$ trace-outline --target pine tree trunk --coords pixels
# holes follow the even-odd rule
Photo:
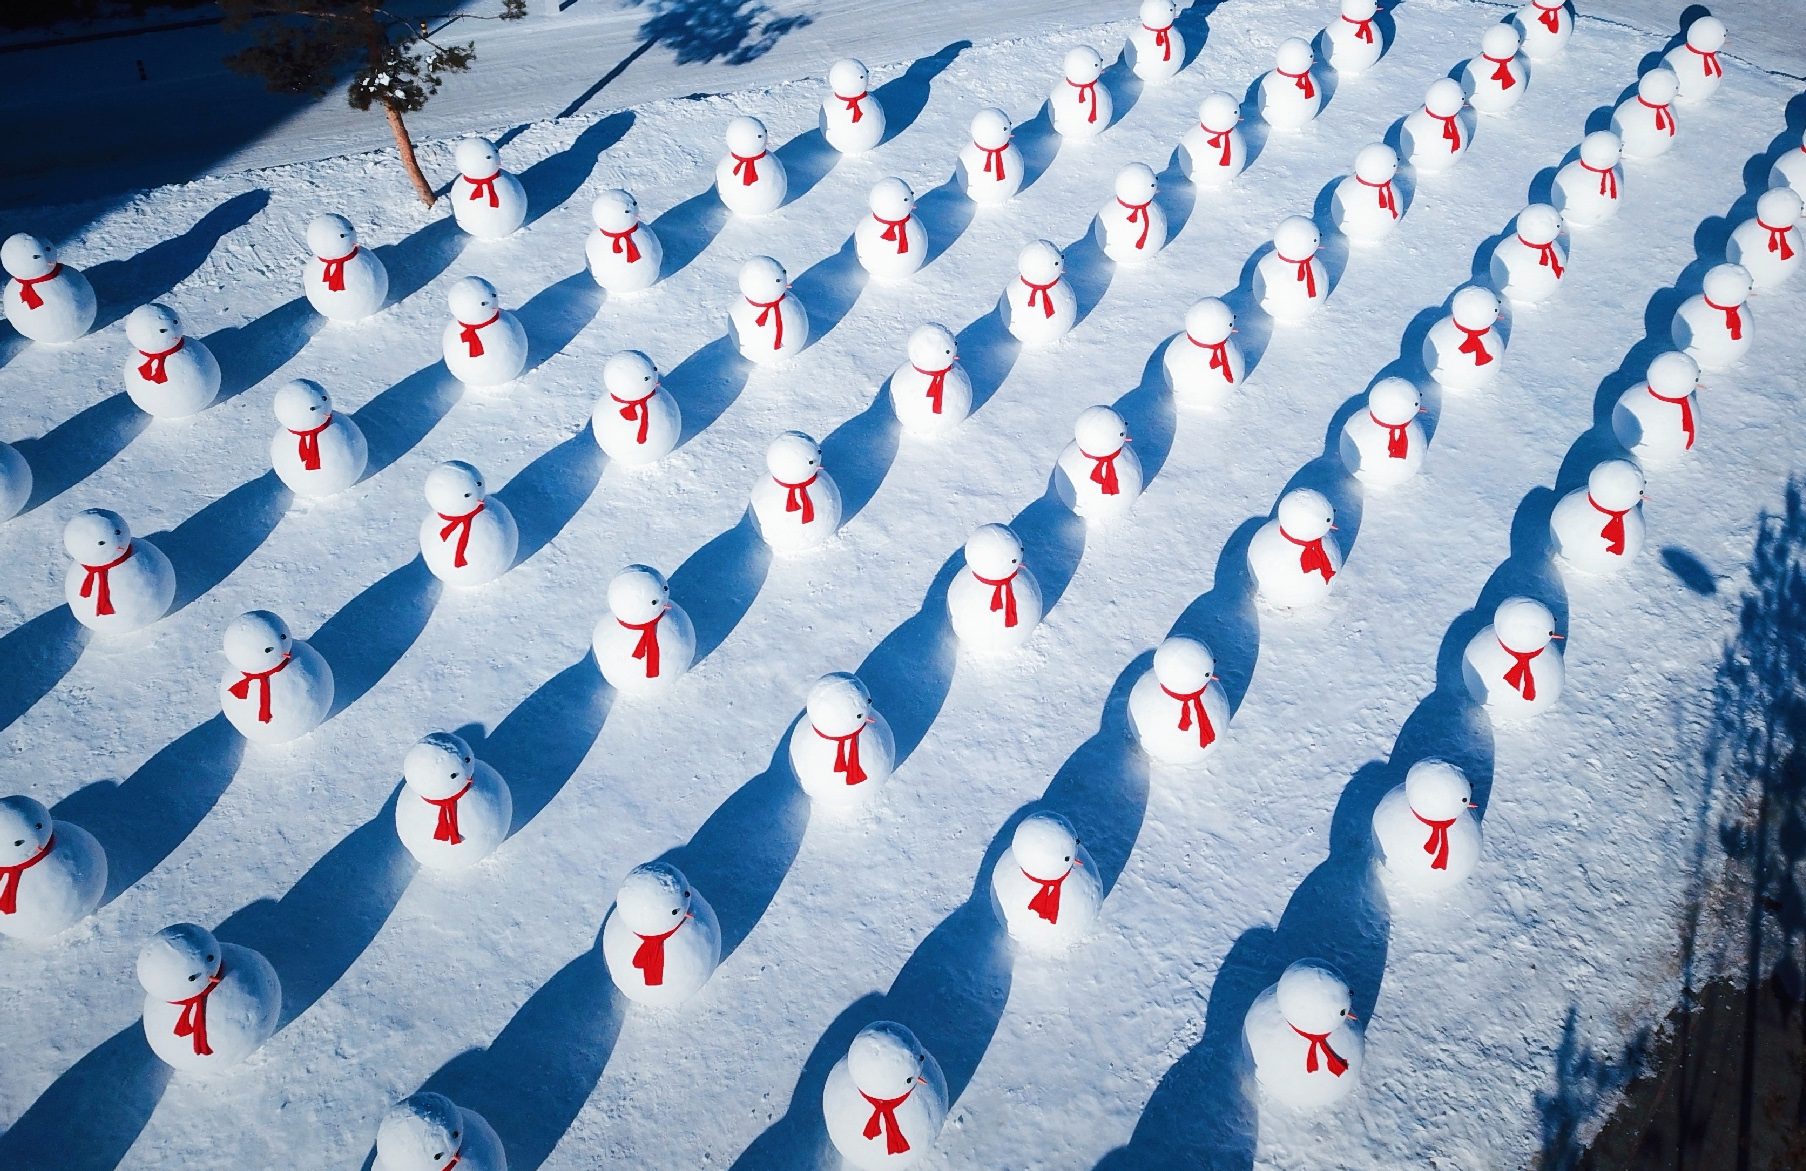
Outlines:
[[[422,202],[430,208],[436,201],[432,187],[421,171],[400,111],[392,106],[385,104],[384,109],[399,150],[403,165]]]

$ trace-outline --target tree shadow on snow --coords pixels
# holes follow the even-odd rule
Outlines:
[[[198,270],[224,236],[248,223],[268,206],[271,192],[260,188],[238,193],[215,206],[183,233],[160,242],[127,259],[103,262],[83,271],[95,290],[101,309],[92,328],[95,332],[117,321],[139,305],[157,301]]]
[[[671,49],[678,65],[722,60],[731,65],[745,64],[764,55],[786,34],[814,23],[807,14],[776,16],[763,0],[628,0],[633,4],[647,8],[653,14],[641,25],[640,37]]]
[[[141,1020],[136,1020],[68,1068],[0,1137],[0,1165],[15,1168],[54,1168],[58,1171],[111,1171],[122,1162],[148,1122],[174,1072],[152,1053],[145,1038]]]

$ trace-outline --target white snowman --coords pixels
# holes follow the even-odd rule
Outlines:
[[[1049,809],[1025,816],[1014,831],[1011,842],[994,866],[991,883],[994,905],[1013,940],[1035,951],[1054,951],[1068,948],[1088,931],[1100,913],[1103,891],[1095,862],[1081,844],[1070,821]]]
[[[1289,965],[1276,984],[1263,991],[1250,1007],[1243,1025],[1244,1047],[1253,1064],[1258,1085],[1265,1095],[1294,1107],[1310,1108],[1327,1106],[1347,1096],[1358,1085],[1364,1066],[1364,1038],[1355,1028],[1348,987],[1338,971],[1325,961],[1307,958]]]
[[[1186,48],[1183,36],[1174,26],[1178,11],[1176,0],[1142,0],[1139,10],[1139,27],[1131,29],[1125,48],[1125,55],[1133,71],[1145,83],[1156,85],[1174,76],[1183,68]]]
[[[9,237],[0,248],[0,263],[10,278],[4,290],[5,317],[22,336],[40,343],[65,344],[83,337],[92,326],[99,305],[91,285],[78,269],[59,263],[55,249],[48,242],[23,232]]]
[[[1557,503],[1551,515],[1551,529],[1556,549],[1566,564],[1580,571],[1597,574],[1616,573],[1639,553],[1645,540],[1645,524],[1641,507],[1645,482],[1642,472],[1634,463],[1624,460],[1606,460],[1591,469],[1587,485],[1570,493]]]
[[[248,740],[268,744],[286,743],[307,734],[325,720],[331,710],[334,693],[334,677],[329,663],[305,641],[293,638],[284,620],[269,611],[251,611],[231,620],[223,635],[223,649],[229,665],[220,677],[219,694],[222,711],[238,732]]]
[[[700,990],[720,963],[720,926],[710,905],[676,866],[654,861],[634,868],[624,879],[603,929],[601,945],[605,963],[616,986],[632,1001],[658,1008],[676,1007]]]
[[[739,270],[738,285],[741,296],[729,309],[730,331],[742,356],[755,364],[775,363],[791,357],[807,345],[810,331],[808,312],[800,299],[791,292],[787,274],[779,262],[768,256],[756,256],[746,261]]]
[[[1113,101],[1109,90],[1100,80],[1104,67],[1104,60],[1095,48],[1082,45],[1069,50],[1063,60],[1063,77],[1047,99],[1053,127],[1063,138],[1077,142],[1090,141],[1107,129],[1113,118]]]
[[[1563,637],[1555,631],[1555,617],[1544,604],[1528,597],[1510,597],[1496,607],[1492,622],[1475,635],[1463,651],[1462,670],[1464,682],[1473,701],[1482,705],[1494,722],[1507,723],[1528,719],[1551,708],[1561,696],[1565,679],[1563,655],[1553,642]]]
[[[160,418],[180,418],[195,414],[213,403],[220,388],[221,372],[218,362],[205,343],[185,335],[179,315],[161,304],[146,304],[134,309],[125,320],[126,336],[137,352],[124,363],[124,388],[134,404],[147,413]]]
[[[1334,528],[1334,511],[1326,497],[1314,490],[1300,488],[1288,492],[1279,500],[1275,517],[1254,533],[1246,557],[1261,599],[1279,608],[1294,608],[1318,604],[1327,597],[1342,566],[1342,554],[1331,532]]]
[[[1423,106],[1406,117],[1401,130],[1401,152],[1420,176],[1445,172],[1464,156],[1472,140],[1474,117],[1468,110],[1462,84],[1454,79],[1445,77],[1433,82],[1426,93]]]
[[[1579,157],[1564,165],[1557,173],[1553,182],[1552,202],[1570,227],[1591,227],[1608,221],[1618,213],[1623,185],[1623,175],[1621,166],[1622,146],[1617,135],[1607,129],[1587,134],[1580,144]]]
[[[368,462],[367,440],[351,415],[334,411],[330,395],[316,382],[297,378],[277,388],[273,400],[274,413],[281,427],[271,441],[271,465],[285,485],[300,496],[323,497],[345,490],[361,479]]]
[[[49,939],[84,919],[97,908],[104,893],[108,871],[106,854],[96,839],[78,825],[53,819],[48,809],[30,796],[16,795],[0,798],[0,934],[27,940]]]
[[[682,431],[681,411],[675,399],[661,388],[658,370],[649,357],[637,350],[622,350],[610,356],[603,365],[604,394],[598,400],[591,417],[592,436],[610,459],[632,466],[646,466],[661,459],[675,448]]]
[[[1228,93],[1216,92],[1205,97],[1199,105],[1197,124],[1184,134],[1179,152],[1180,163],[1188,179],[1204,190],[1221,190],[1246,168],[1249,148],[1239,126],[1241,118],[1239,103]]]
[[[141,629],[164,617],[173,601],[176,587],[174,570],[167,556],[147,539],[134,538],[126,521],[115,512],[91,508],[73,516],[64,529],[64,547],[74,562],[65,577],[65,600],[76,620],[101,635],[120,635]]]
[[[1511,19],[1521,36],[1524,51],[1531,61],[1539,63],[1553,60],[1563,52],[1574,31],[1574,16],[1568,9],[1568,0],[1533,0],[1513,13]]]
[[[1327,271],[1317,255],[1322,236],[1315,224],[1305,216],[1291,215],[1282,220],[1276,228],[1273,237],[1274,248],[1257,263],[1254,279],[1255,294],[1263,310],[1281,324],[1298,324],[1314,314],[1326,300],[1329,290]]]
[[[1427,436],[1418,418],[1423,410],[1417,386],[1403,378],[1389,377],[1378,380],[1368,393],[1365,411],[1358,411],[1345,422],[1339,438],[1338,451],[1345,468],[1366,486],[1376,488],[1390,487],[1409,480],[1421,469],[1427,449]]]
[[[1550,204],[1527,205],[1516,217],[1516,230],[1496,245],[1489,264],[1490,279],[1502,296],[1515,303],[1534,306],[1545,302],[1557,292],[1568,265],[1568,249],[1564,234],[1561,214]]]
[[[592,278],[612,295],[627,295],[649,289],[660,278],[663,254],[661,242],[653,230],[642,222],[637,200],[623,189],[611,189],[601,193],[592,204],[591,215],[597,231],[588,238],[584,249]]]
[[[1159,189],[1155,173],[1146,164],[1132,163],[1119,172],[1114,183],[1114,198],[1102,208],[1094,218],[1094,230],[1100,249],[1116,263],[1130,266],[1142,264],[1153,258],[1166,244],[1168,232],[1167,218],[1155,198]]]
[[[774,438],[766,453],[767,474],[753,485],[750,500],[752,511],[762,537],[774,552],[782,554],[800,552],[819,547],[834,535],[841,521],[842,503],[840,492],[831,475],[822,467],[820,446],[813,438],[801,432],[787,431]]]
[[[968,374],[958,360],[957,342],[951,331],[938,323],[927,323],[913,331],[907,343],[908,358],[893,374],[889,383],[892,407],[905,433],[929,438],[948,433],[970,414],[974,391]]]
[[[1170,636],[1155,650],[1152,667],[1132,686],[1128,703],[1129,723],[1144,753],[1156,760],[1170,765],[1193,766],[1204,762],[1227,728],[1231,713],[1223,687],[1210,685],[1217,682],[1214,654],[1202,641],[1183,636]]]
[[[716,188],[722,202],[735,216],[756,217],[771,213],[784,203],[788,192],[786,171],[781,161],[768,151],[768,136],[764,124],[759,119],[740,115],[729,122],[725,134],[728,153],[718,164],[716,170]]]
[[[518,527],[505,503],[488,495],[482,473],[464,461],[448,461],[435,466],[427,476],[422,490],[431,510],[423,520],[418,535],[423,557],[430,571],[446,583],[458,587],[479,587],[502,576],[513,566],[518,550]]]
[[[608,612],[598,621],[592,633],[592,648],[598,667],[609,684],[624,696],[649,695],[667,691],[690,667],[697,647],[694,627],[684,608],[671,599],[667,579],[655,569],[642,565],[629,565],[612,577],[607,590]]]
[[[891,1171],[911,1166],[927,1155],[944,1124],[948,1108],[947,1084],[938,1061],[924,1049],[907,1026],[882,1020],[866,1026],[854,1038],[847,1053],[829,1071],[822,1093],[822,1112],[828,1136],[843,1159],[861,1171]]]
[[[1667,65],[1677,76],[1680,86],[1674,103],[1685,108],[1701,105],[1713,95],[1722,83],[1724,71],[1718,55],[1725,45],[1727,34],[1726,26],[1716,17],[1705,15],[1698,17],[1686,28],[1684,43],[1668,51],[1664,59]]]
[[[1169,341],[1162,359],[1163,373],[1177,404],[1196,408],[1217,408],[1229,402],[1246,374],[1246,359],[1235,337],[1235,315],[1226,303],[1214,296],[1196,301],[1186,312],[1183,333]]]
[[[1399,166],[1398,153],[1383,143],[1375,143],[1362,148],[1355,157],[1353,172],[1341,180],[1333,193],[1331,213],[1336,226],[1353,241],[1364,244],[1378,244],[1392,233],[1403,210],[1393,181]]]
[[[915,196],[908,184],[900,178],[890,177],[881,180],[872,188],[868,200],[870,215],[860,221],[854,232],[856,254],[860,263],[871,276],[882,283],[904,280],[922,268],[929,252],[927,231],[915,213]]]
[[[1657,355],[1648,366],[1644,385],[1627,388],[1614,406],[1611,423],[1615,437],[1644,466],[1675,460],[1693,449],[1696,438],[1700,366],[1684,352],[1670,351]]]
[[[1023,154],[1013,142],[1011,123],[1005,111],[988,106],[975,114],[971,124],[971,142],[960,150],[959,167],[967,196],[980,206],[997,206],[1013,198],[1021,188],[1026,164]]]
[[[1753,292],[1758,295],[1776,291],[1785,285],[1800,268],[1806,248],[1798,223],[1802,212],[1802,197],[1790,187],[1776,187],[1762,194],[1757,200],[1756,214],[1733,229],[1726,247],[1726,261],[1742,266],[1751,276]]]
[[[11,445],[0,441],[0,523],[19,513],[29,501],[33,489],[34,479],[29,462]]]
[[[496,145],[487,139],[473,136],[460,140],[454,149],[454,158],[460,173],[449,194],[455,219],[460,229],[477,239],[492,240],[505,238],[520,228],[528,212],[528,201],[524,188],[517,177],[503,169]]]
[[[1064,448],[1055,465],[1054,487],[1062,502],[1090,524],[1105,524],[1121,520],[1131,512],[1145,482],[1139,459],[1131,448],[1127,425],[1118,412],[1108,406],[1094,405],[1081,412],[1074,426],[1074,440]]]
[[[1001,524],[985,524],[975,530],[964,545],[965,568],[949,585],[947,603],[951,625],[963,646],[979,654],[1010,652],[1026,644],[1043,617],[1043,601],[1040,586],[1024,562],[1022,541],[1011,529]]]
[[[1480,55],[1466,62],[1462,68],[1461,85],[1469,105],[1480,114],[1497,115],[1510,111],[1522,97],[1528,88],[1528,68],[1519,50],[1521,38],[1515,25],[1504,22],[1488,26],[1482,37]]]
[[[1771,187],[1786,187],[1800,193],[1806,193],[1806,135],[1802,135],[1799,148],[1784,150],[1772,165],[1767,181]]]
[[[1026,246],[1018,257],[1019,277],[1007,286],[1000,300],[1000,309],[1010,332],[1023,344],[1036,345],[1051,343],[1071,331],[1077,319],[1077,296],[1064,276],[1065,266],[1063,252],[1048,240],[1037,240]]]
[[[895,743],[891,727],[873,705],[869,690],[855,675],[832,672],[819,678],[807,695],[805,717],[794,726],[787,751],[793,774],[812,802],[828,807],[850,807],[865,803],[888,780],[895,763]]]
[[[1372,830],[1387,875],[1401,885],[1423,891],[1442,891],[1467,879],[1478,866],[1482,843],[1481,828],[1473,815],[1472,786],[1463,773],[1451,763],[1434,759],[1416,762],[1407,773],[1406,780],[1383,796],[1372,817]]]
[[[524,370],[528,354],[528,338],[516,315],[502,308],[496,288],[484,278],[467,276],[454,283],[447,292],[447,302],[453,317],[442,333],[443,360],[452,375],[467,386],[482,388],[501,386],[517,378]]]
[[[1754,284],[1747,269],[1735,264],[1714,265],[1703,275],[1701,292],[1687,299],[1676,311],[1670,330],[1674,344],[1692,356],[1704,370],[1723,369],[1741,360],[1753,341],[1753,314],[1747,302]]]
[[[1453,294],[1449,315],[1433,325],[1426,335],[1422,347],[1422,358],[1425,369],[1438,384],[1450,390],[1467,391],[1483,389],[1497,378],[1506,349],[1504,337],[1496,327],[1503,310],[1498,298],[1489,288],[1470,284]]]
[[[1378,11],[1376,0],[1342,0],[1338,19],[1331,21],[1320,36],[1327,49],[1328,64],[1343,76],[1356,77],[1368,71],[1377,63],[1385,48],[1384,37],[1374,21]]]
[[[136,974],[146,994],[142,1007],[142,1028],[155,1056],[176,1070],[210,1073],[234,1067],[255,1052],[276,1031],[282,1007],[281,981],[267,959],[256,950],[217,940],[206,928],[190,923],[177,923],[158,932],[144,945],[137,959]]]
[[[310,221],[305,232],[311,256],[304,266],[303,277],[304,292],[315,310],[330,320],[347,322],[360,320],[374,314],[383,307],[388,295],[389,277],[386,268],[376,254],[360,247],[356,231],[346,218],[332,214],[323,214]]]
[[[398,838],[421,865],[434,870],[461,870],[491,855],[508,835],[512,817],[512,797],[506,781],[487,763],[477,759],[466,741],[449,732],[432,732],[410,749],[403,761],[404,789],[395,802],[395,821]]]
[[[1322,91],[1312,75],[1315,60],[1309,42],[1292,36],[1282,41],[1276,51],[1275,68],[1262,76],[1258,84],[1257,104],[1262,118],[1276,131],[1298,131],[1314,119],[1320,111],[1323,99]]]
[[[1674,72],[1663,65],[1644,73],[1639,79],[1636,94],[1615,107],[1610,122],[1611,131],[1619,137],[1624,157],[1634,161],[1648,161],[1663,155],[1672,148],[1677,130],[1677,124],[1672,104],[1679,90],[1679,81]]]
[[[495,1130],[480,1113],[460,1106],[438,1093],[420,1092],[399,1103],[385,1115],[378,1129],[371,1171],[495,1171],[508,1171],[505,1150]]]
[[[887,125],[884,108],[869,91],[869,70],[858,59],[846,58],[835,62],[829,69],[828,78],[831,94],[820,104],[819,127],[827,143],[843,155],[858,155],[874,149],[883,140]]]

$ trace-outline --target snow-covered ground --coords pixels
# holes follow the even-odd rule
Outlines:
[[[1698,748],[1757,522],[1797,465],[1802,286],[1758,300],[1751,358],[1705,381],[1699,451],[1650,478],[1650,547],[1621,580],[1567,578],[1546,559],[1547,513],[1610,450],[1609,406],[1667,343],[1668,321],[1764,186],[1798,83],[1739,63],[1662,162],[1629,166],[1622,217],[1574,237],[1571,271],[1554,305],[1513,314],[1503,377],[1483,394],[1428,394],[1434,444],[1418,481],[1364,498],[1334,462],[1335,434],[1379,374],[1416,375],[1423,332],[1672,30],[1592,20],[1451,173],[1416,184],[1399,231],[1380,249],[1327,245],[1335,292],[1307,326],[1242,325],[1258,364],[1230,410],[1175,413],[1160,378],[1160,351],[1194,298],[1239,289],[1281,215],[1318,212],[1360,145],[1382,138],[1505,10],[1456,0],[1410,0],[1377,69],[1337,83],[1322,118],[1299,136],[1271,136],[1234,192],[1194,193],[1169,160],[1204,93],[1244,93],[1283,37],[1320,28],[1332,4],[1241,0],[1181,19],[1198,59],[1158,89],[1110,71],[1120,122],[1092,146],[1061,146],[1035,111],[1073,43],[1116,51],[1132,20],[947,50],[877,69],[895,136],[871,156],[838,160],[813,131],[820,79],[528,126],[503,147],[538,217],[509,241],[473,243],[415,201],[389,152],[221,175],[101,205],[7,216],[57,239],[102,293],[104,329],[65,350],[0,343],[0,429],[35,465],[37,504],[0,529],[0,712],[10,780],[101,838],[114,871],[104,909],[49,945],[0,944],[3,1167],[358,1167],[389,1104],[425,1086],[486,1114],[519,1168],[833,1166],[818,1111],[826,1071],[868,1020],[901,1019],[939,1056],[957,1101],[925,1167],[1511,1167],[1530,1163],[1581,1053],[1607,1062],[1675,997],[1678,917],[1693,873],[1706,789]],[[146,935],[185,919],[267,954],[285,984],[282,1030],[228,1079],[171,1078],[143,1044],[133,960]],[[1289,961],[1315,954],[1343,968],[1367,1033],[1367,1080],[1343,1108],[1309,1117],[1242,1096],[1241,1016]],[[621,876],[659,856],[680,864],[722,918],[726,959],[704,992],[676,1013],[631,1008],[611,987],[595,942]],[[516,832],[490,862],[452,879],[417,871],[392,830],[401,755],[422,733],[458,729],[514,786]],[[1110,891],[1094,935],[1059,962],[1014,959],[989,905],[989,871],[1023,811],[1048,805],[1076,823]],[[1440,754],[1475,778],[1488,839],[1481,869],[1458,895],[1422,902],[1386,889],[1370,868],[1367,819],[1411,762]],[[273,608],[333,663],[342,711],[290,747],[245,747],[216,710],[221,628],[249,608]],[[810,681],[826,670],[857,670],[896,730],[903,762],[876,811],[849,821],[814,815],[788,775],[784,745]],[[115,507],[176,561],[179,610],[121,644],[84,640],[62,604],[62,523],[87,506]],[[707,653],[664,704],[616,700],[587,652],[608,577],[633,560],[667,570]],[[1539,723],[1498,734],[1460,698],[1459,651],[1511,593],[1546,599],[1567,635],[1568,693]],[[1126,692],[1171,630],[1207,638],[1237,709],[1219,752],[1196,773],[1149,766],[1127,734]],[[1051,609],[1021,656],[990,665],[957,655],[943,605],[966,533],[987,520],[1016,526]],[[425,470],[452,457],[481,466],[522,525],[522,564],[488,588],[442,592],[416,557]],[[1326,608],[1290,617],[1253,604],[1243,554],[1280,493],[1299,484],[1330,493],[1349,561]],[[272,387],[296,375],[321,380],[370,436],[372,474],[340,499],[296,502],[268,471]],[[151,298],[174,304],[222,361],[229,396],[195,419],[150,423],[119,392],[124,311]],[[818,555],[772,561],[742,515],[770,436],[789,427],[816,434],[848,503],[844,532]],[[1127,523],[1089,536],[1045,491],[1077,412],[1102,401],[1125,413],[1151,483]],[[686,442],[650,472],[609,466],[586,431],[604,356],[626,346],[652,354],[686,415]],[[470,272],[493,280],[534,339],[530,372],[499,392],[462,391],[438,360],[446,285]],[[299,294],[304,223],[321,209],[347,213],[390,266],[395,304],[364,324],[326,327]],[[954,328],[982,406],[945,442],[899,439],[883,385],[922,320]],[[749,369],[722,336],[739,263],[762,252],[785,263],[816,324],[813,344],[786,367]],[[590,198],[616,184],[635,190],[666,247],[668,278],[637,300],[604,299],[582,267]],[[1060,344],[1020,351],[991,313],[1022,244],[1041,236],[1065,246],[1084,318]],[[906,286],[866,285],[849,242],[871,184],[895,173],[915,186],[936,255]],[[708,184],[729,115],[765,118],[791,175],[792,202],[766,222],[728,222]],[[1154,165],[1176,239],[1146,270],[1114,270],[1086,237],[1117,168]],[[973,110],[1009,109],[1036,178],[1012,205],[977,214],[948,177]],[[449,177],[450,145],[432,143],[422,161]]]

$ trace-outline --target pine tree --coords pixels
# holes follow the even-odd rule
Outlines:
[[[433,37],[456,19],[519,19],[526,14],[525,0],[501,0],[501,12],[489,17],[460,13],[406,19],[386,10],[379,0],[221,0],[227,30],[249,32],[254,43],[224,59],[229,69],[262,79],[271,92],[324,96],[348,69],[352,74],[348,92],[349,105],[361,111],[380,106],[386,116],[405,168],[421,200],[430,207],[435,201],[434,190],[421,171],[402,116],[419,111],[441,86],[445,72],[468,72],[475,57],[475,43],[441,44]]]

